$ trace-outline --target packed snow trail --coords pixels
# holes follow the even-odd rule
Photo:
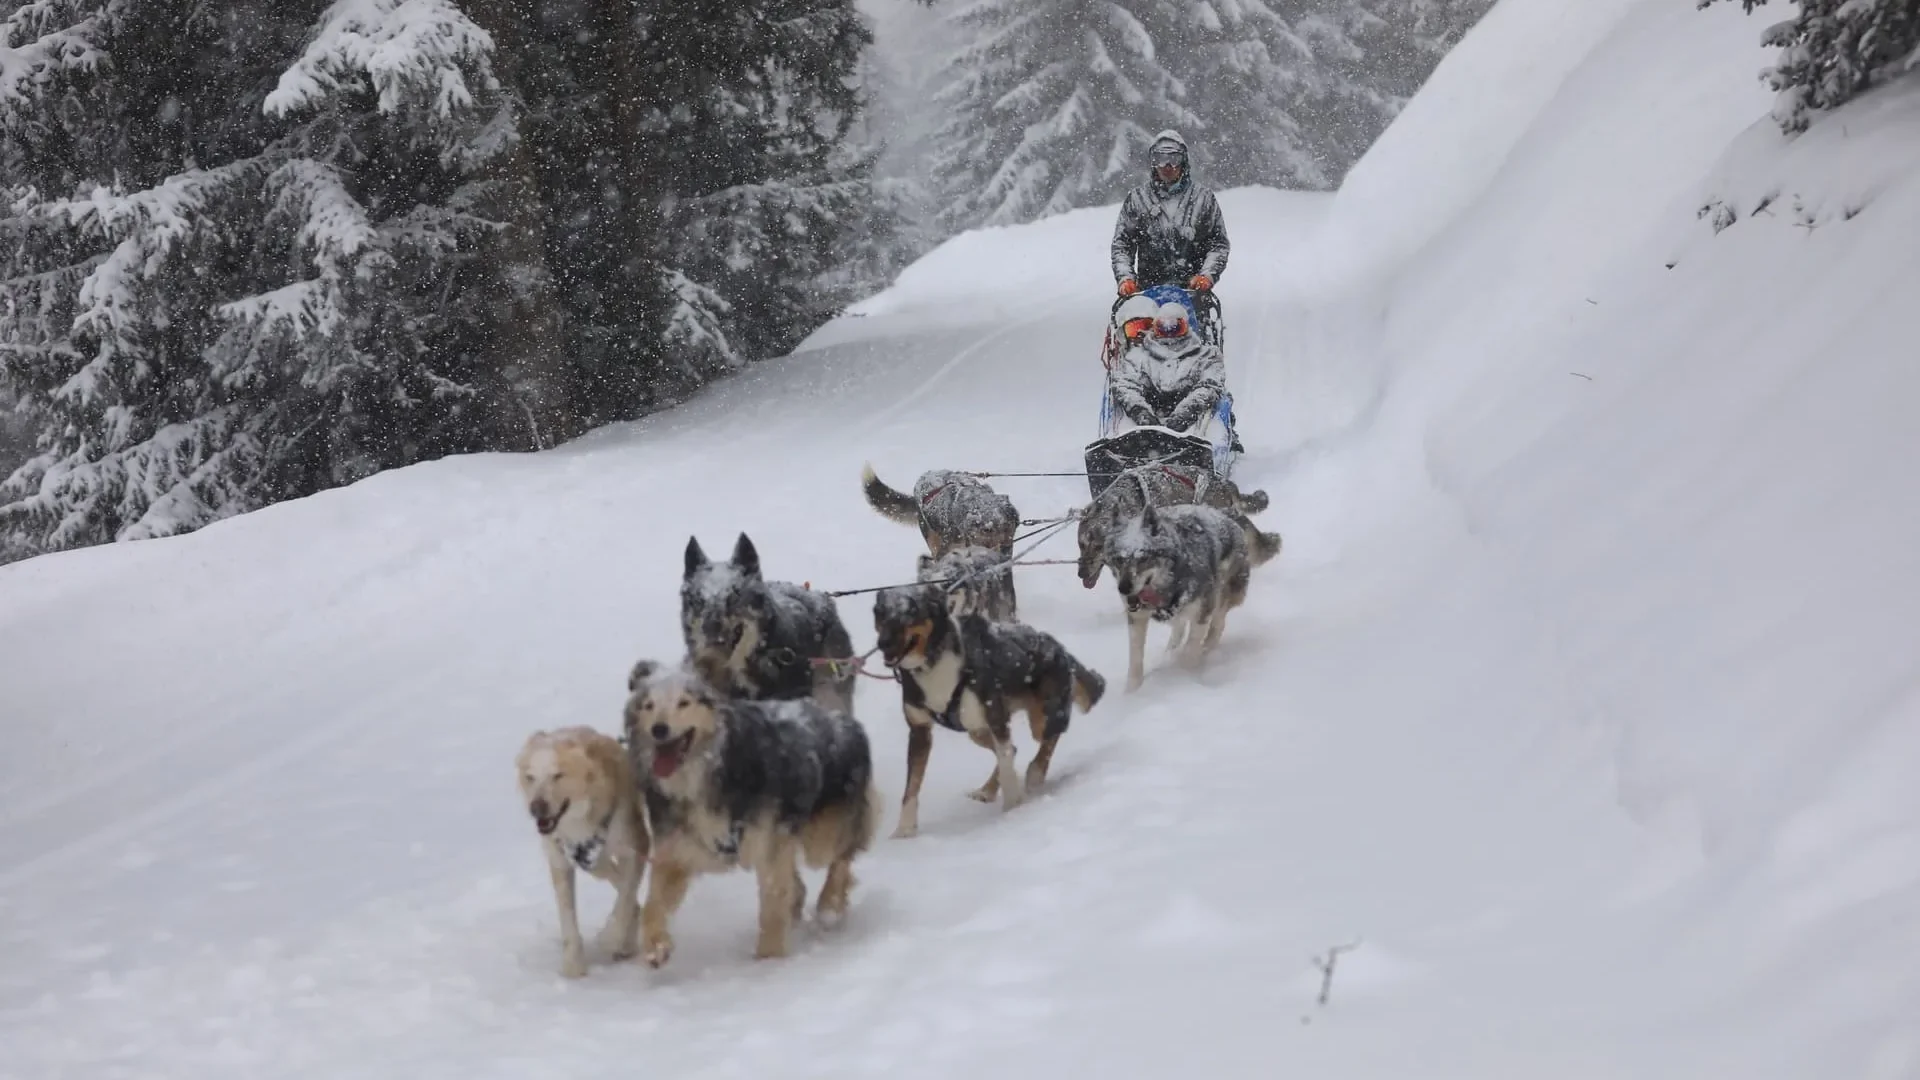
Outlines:
[[[1920,1077],[1920,968],[1919,679],[1909,614],[1920,607],[1920,515],[1904,473],[1920,442],[1901,410],[1920,390],[1901,343],[1920,339],[1920,310],[1898,300],[1920,276],[1920,92],[1896,86],[1788,147],[1768,138],[1755,19],[1656,0],[1502,0],[1334,197],[1229,192],[1228,367],[1248,448],[1237,476],[1275,496],[1261,522],[1287,538],[1203,675],[1169,669],[1154,633],[1146,688],[1120,695],[1126,633],[1110,585],[1084,592],[1064,566],[1018,571],[1022,613],[1109,677],[1112,693],[1062,740],[1047,795],[1009,815],[965,799],[990,759],[960,737],[937,736],[915,841],[882,841],[861,864],[848,923],[780,962],[752,962],[754,888],[746,875],[695,882],[666,970],[596,961],[583,981],[562,980],[553,900],[510,764],[529,730],[579,722],[614,730],[631,661],[678,652],[676,593],[687,534],[718,550],[749,531],[771,576],[842,589],[908,578],[920,539],[860,500],[860,463],[901,487],[926,467],[1072,471],[1095,424],[1111,207],[956,238],[804,347],[671,411],[534,456],[478,455],[412,467],[175,538],[64,554],[0,568],[0,1076],[41,1077],[1007,1076],[1325,1076],[1349,1079]],[[863,679],[857,695],[890,804],[898,804],[905,742],[896,688]],[[1080,479],[997,480],[1028,517],[1083,502]],[[858,648],[872,643],[869,599],[840,602]],[[1322,1009],[1313,956],[1348,942]],[[1693,211],[1717,197],[1741,212],[1720,235]],[[582,926],[597,928],[611,893],[583,882]],[[1791,215],[1752,214],[1768,193]]]

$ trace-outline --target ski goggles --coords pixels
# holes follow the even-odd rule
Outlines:
[[[1152,327],[1154,323],[1154,317],[1138,317],[1127,320],[1123,323],[1123,331],[1127,339],[1132,340],[1136,339]]]
[[[1150,150],[1149,160],[1152,165],[1156,167],[1168,165],[1180,165],[1184,163],[1185,152],[1177,148],[1169,147],[1161,147]]]
[[[1183,317],[1170,322],[1159,322],[1149,321],[1158,336],[1172,338],[1184,337],[1188,334],[1189,328],[1187,319]]]

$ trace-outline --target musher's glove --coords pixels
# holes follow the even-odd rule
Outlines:
[[[1213,284],[1213,280],[1209,275],[1201,274],[1193,277],[1189,283],[1191,288],[1198,291],[1210,291]]]
[[[1140,291],[1140,286],[1137,280],[1131,277],[1120,279],[1118,286],[1118,294],[1123,297],[1130,296]]]

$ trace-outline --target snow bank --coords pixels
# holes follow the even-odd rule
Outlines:
[[[1910,405],[1920,394],[1920,313],[1910,301],[1920,262],[1920,87],[1912,79],[1854,103],[1789,142],[1767,116],[1767,93],[1751,79],[1760,24],[1730,6],[1506,2],[1455,53],[1335,201],[1323,243],[1367,265],[1385,266],[1384,402],[1359,454],[1318,463],[1295,478],[1299,501],[1323,500],[1326,478],[1368,470],[1413,507],[1429,491],[1441,533],[1463,532],[1546,647],[1546,677],[1565,701],[1565,715],[1527,718],[1511,737],[1581,729],[1609,745],[1618,802],[1672,860],[1635,892],[1634,904],[1677,912],[1669,955],[1647,962],[1647,979],[1725,980],[1724,1000],[1684,1007],[1715,1035],[1741,1034],[1740,1075],[1920,1076],[1920,1047],[1910,1034],[1920,983],[1898,942],[1920,942],[1920,795],[1892,784],[1890,763],[1920,754],[1920,666],[1909,627],[1920,598],[1920,505],[1905,474],[1920,452]],[[1516,61],[1536,54],[1507,33],[1577,19],[1569,34],[1528,38],[1583,58],[1552,77]],[[1449,145],[1474,165],[1426,183],[1426,150]],[[1441,106],[1483,88],[1508,104],[1489,120]],[[1724,1076],[1732,1049],[1704,1056]],[[1502,95],[1499,89],[1526,84],[1552,93]]]

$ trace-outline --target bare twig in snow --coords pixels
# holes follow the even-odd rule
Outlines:
[[[1311,962],[1322,972],[1322,981],[1317,1003],[1323,1007],[1328,1003],[1335,969],[1339,955],[1344,952],[1351,951],[1360,945],[1361,941],[1357,939],[1349,944],[1332,946],[1324,957],[1310,957]]]

